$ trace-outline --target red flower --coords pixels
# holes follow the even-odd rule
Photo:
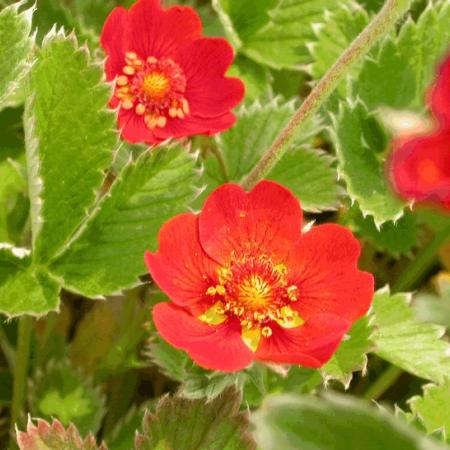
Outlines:
[[[224,77],[225,73],[233,61],[233,50],[225,39],[201,37],[201,22],[196,12],[190,7],[175,6],[167,9],[161,9],[160,0],[139,0],[128,11],[122,7],[115,8],[107,18],[101,36],[101,44],[108,56],[105,67],[107,79],[115,82],[115,91],[110,103],[112,107],[119,107],[119,124],[124,139],[131,142],[145,142],[152,145],[172,137],[178,138],[196,134],[213,134],[231,127],[235,121],[235,116],[229,111],[243,99],[244,87],[240,79]]]
[[[437,128],[430,133],[425,135],[399,139],[393,142],[393,153],[390,163],[390,167],[395,189],[403,198],[433,203],[450,211],[450,57],[448,57],[441,67],[435,84],[431,91],[429,98],[430,107],[437,122]]]
[[[159,234],[159,250],[155,253],[146,252],[145,260],[153,279],[172,301],[158,304],[153,309],[154,322],[161,336],[175,347],[185,350],[199,365],[212,370],[233,371],[243,369],[254,360],[299,364],[310,367],[320,367],[331,357],[353,322],[365,314],[370,306],[374,288],[372,275],[358,270],[357,263],[360,252],[360,244],[346,228],[333,224],[320,225],[305,233],[301,234],[302,214],[299,202],[290,191],[274,182],[262,181],[249,194],[236,184],[227,184],[220,187],[209,196],[200,215],[182,214],[173,218],[162,227]]]

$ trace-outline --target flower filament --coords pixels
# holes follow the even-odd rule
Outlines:
[[[214,303],[206,312],[199,316],[200,321],[213,325],[219,325],[234,316],[240,321],[242,338],[246,345],[253,351],[257,350],[262,337],[268,338],[272,335],[274,322],[284,328],[294,328],[299,326],[304,322],[297,312],[290,305],[298,300],[298,287],[294,284],[289,284],[287,278],[287,267],[283,264],[274,264],[271,258],[265,255],[259,256],[246,256],[232,260],[228,265],[221,267],[217,270],[218,280],[217,284],[208,288],[205,293]]]
[[[146,125],[149,129],[162,128],[166,126],[168,118],[184,119],[190,112],[189,103],[185,97],[186,85],[186,78],[181,68],[172,60],[168,58],[158,59],[152,56],[143,61],[135,52],[127,52],[125,59],[126,64],[122,70],[122,74],[116,78],[116,86],[114,95],[119,99],[121,108],[134,111],[138,116],[143,116]]]

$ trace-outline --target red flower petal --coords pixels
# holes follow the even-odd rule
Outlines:
[[[103,28],[100,39],[101,44],[108,56],[105,67],[106,76],[109,81],[113,80],[117,74],[121,72],[124,65],[125,65],[124,57],[125,51],[123,39],[127,21],[128,12],[122,7],[117,7],[111,12],[106,21]]]
[[[210,257],[223,264],[228,262],[231,254],[248,253],[265,253],[281,260],[286,256],[289,250],[300,234],[302,218],[302,212],[298,201],[289,190],[274,182],[268,181],[261,181],[251,192],[247,193],[239,186],[235,184],[226,184],[215,190],[208,198],[199,217],[199,231],[201,245]]]
[[[172,57],[178,48],[201,36],[202,26],[201,21],[197,13],[191,7],[175,6],[165,10],[161,8],[160,0],[138,0],[129,11],[129,25],[126,32],[126,40],[130,51],[133,51],[144,57],[153,56],[158,58],[163,57]]]
[[[189,136],[198,134],[213,135],[231,127],[236,121],[236,117],[231,113],[227,113],[221,116],[209,118],[203,118],[192,115],[187,116],[185,119],[169,119],[166,127],[162,129],[155,129],[153,133],[154,138],[160,142],[172,137],[176,138],[180,138],[184,136]]]
[[[450,55],[443,63],[439,69],[437,79],[435,84],[431,91],[430,101],[432,110],[435,116],[443,126],[450,127]]]
[[[195,362],[206,369],[225,371],[235,371],[243,369],[253,361],[253,354],[245,345],[241,338],[241,327],[238,321],[234,320],[218,326],[211,326],[200,321],[189,314],[183,309],[167,303],[159,303],[153,309],[153,317],[155,325],[162,337],[175,347],[186,351]]]
[[[243,99],[245,91],[243,82],[236,78],[228,78],[223,76],[232,63],[234,58],[233,50],[229,43],[223,38],[203,38],[198,39],[179,49],[175,59],[184,70],[187,80],[186,96],[188,100],[192,114],[203,117],[213,117],[221,115],[233,108]]]
[[[156,130],[150,130],[145,124],[143,117],[138,115],[132,110],[119,109],[118,120],[119,128],[121,131],[121,138],[131,143],[135,143],[144,142],[150,145],[157,144],[165,139],[156,137],[154,131]]]
[[[297,285],[299,290],[299,300],[291,304],[299,313],[302,318],[307,320],[321,313],[335,314],[342,318],[353,321],[364,315],[369,309],[374,293],[374,282],[372,274],[357,270],[357,263],[360,252],[360,244],[348,229],[336,224],[323,224],[315,227],[310,231],[304,234],[293,249],[286,264],[288,268],[290,283]]]
[[[351,322],[334,315],[323,314],[312,317],[301,326],[296,328],[288,329],[283,328],[275,324],[272,327],[273,334],[268,338],[262,338],[260,345],[256,353],[256,359],[284,363],[297,364],[308,367],[320,367],[326,363],[337,349],[344,335],[350,328]]]
[[[208,288],[216,283],[216,277],[215,270],[217,266],[203,251],[198,240],[197,216],[193,214],[181,214],[166,222],[159,232],[159,250],[155,253],[146,252],[145,260],[152,277],[159,286],[171,299],[175,303],[193,310],[194,314],[201,314],[210,306],[211,300],[205,298],[205,293]]]
[[[450,209],[450,128],[430,135],[397,141],[393,143],[394,151],[390,163],[392,176],[395,188],[401,196],[419,201],[427,201]],[[450,102],[447,107],[450,113]]]

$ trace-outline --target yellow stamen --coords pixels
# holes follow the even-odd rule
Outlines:
[[[186,99],[182,99],[182,107],[183,111],[187,116],[190,112],[190,109],[188,101]]]
[[[164,128],[167,122],[167,118],[164,116],[159,116],[157,120],[157,126],[160,128]]]
[[[134,75],[135,73],[135,69],[131,66],[127,66],[129,65],[125,66],[124,65],[123,72],[127,75]]]
[[[136,114],[141,115],[145,114],[146,109],[145,105],[144,105],[140,103],[136,106],[135,110]]]
[[[289,300],[294,302],[298,300],[298,287],[295,285],[291,285],[293,286],[288,287],[286,291],[288,296]]]
[[[279,315],[277,314],[278,317],[273,318],[281,327],[286,328],[295,328],[303,324],[304,322],[303,320],[297,312],[293,310],[288,306],[283,306],[279,311]]]
[[[267,338],[271,336],[272,334],[272,329],[268,326],[266,326],[262,328],[261,333],[263,337]]]
[[[124,86],[128,84],[128,77],[124,75],[121,75],[117,77],[116,84],[119,86]]]
[[[157,62],[158,61],[157,58],[156,58],[152,56],[151,56],[147,58],[147,62],[151,64],[153,64]]]
[[[133,108],[133,102],[130,100],[124,100],[121,104],[122,108],[126,110],[129,110]]]
[[[132,60],[136,59],[137,58],[137,54],[134,52],[126,52],[125,55],[126,58]]]

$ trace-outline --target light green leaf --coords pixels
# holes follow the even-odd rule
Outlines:
[[[99,390],[93,387],[91,381],[81,373],[74,369],[68,360],[56,362],[50,362],[44,371],[39,371],[33,380],[30,392],[32,411],[34,415],[48,419],[57,418],[65,427],[72,423],[84,434],[91,432],[95,434],[99,429],[105,412],[104,399]]]
[[[391,191],[385,172],[382,154],[387,144],[385,135],[375,118],[369,114],[361,101],[352,105],[347,102],[341,102],[338,116],[333,116],[333,126],[332,135],[336,150],[338,162],[338,171],[346,183],[347,191],[351,199],[357,201],[363,214],[373,216],[376,225],[378,226],[387,221],[396,221],[402,216],[404,204]]]
[[[337,176],[336,169],[332,166],[334,161],[333,157],[318,149],[308,149],[302,148],[287,152],[267,177],[284,185],[293,191],[293,192],[300,200],[303,209],[307,211],[314,212],[337,209],[339,202],[338,197],[342,191],[337,182]]]
[[[144,432],[136,437],[136,450],[177,449],[233,450],[241,450],[254,449],[255,447],[247,430],[247,421],[245,413],[239,411],[241,397],[233,389],[229,389],[215,399],[209,402],[205,400],[190,400],[177,397],[171,398],[166,396],[159,403],[154,413],[147,413],[144,419]]]
[[[365,28],[369,21],[369,17],[367,13],[361,6],[356,3],[351,2],[342,4],[333,13],[326,15],[324,23],[314,28],[315,39],[308,46],[313,62],[311,66],[311,75],[315,80],[319,80],[327,71],[360,32]],[[345,85],[341,84],[337,89],[343,96],[346,92]],[[354,74],[357,68],[353,68]]]
[[[286,103],[281,103],[281,99],[278,97],[263,106],[257,101],[248,107],[244,106],[238,112],[239,119],[236,125],[228,131],[221,134],[216,138],[217,143],[222,152],[227,171],[228,179],[239,182],[253,167],[287,123],[295,111],[295,105],[293,101]],[[315,120],[309,123],[301,134],[296,140],[297,145],[304,143],[311,139],[320,129],[319,123]]]
[[[323,22],[326,11],[333,11],[339,8],[340,4],[348,2],[338,2],[331,0],[268,0],[262,1],[248,0],[244,2],[237,0],[217,0],[221,12],[220,17],[229,36],[234,40],[235,44],[241,45],[240,51],[257,62],[276,69],[286,68],[293,69],[298,69],[311,62],[311,57],[306,45],[313,39],[313,27]],[[257,6],[249,7],[249,3],[257,4]],[[251,15],[247,11],[252,11]]]
[[[240,78],[245,83],[245,100],[247,103],[252,102],[259,97],[268,97],[269,92],[270,76],[269,70],[265,67],[259,65],[242,55],[238,55],[233,64],[227,73],[228,76]]]
[[[21,200],[23,194],[26,190],[26,185],[25,180],[19,173],[10,161],[6,160],[7,161],[0,161],[0,242],[12,241],[11,236],[12,235],[9,224],[9,219],[10,215]]]
[[[29,251],[25,249],[13,247],[7,244],[0,244],[0,313],[4,313],[10,317],[26,314],[38,316],[58,308],[60,286],[53,279],[49,278],[46,272],[42,269],[31,264],[31,260],[29,256]]]
[[[185,211],[198,190],[195,185],[198,175],[195,170],[195,158],[184,148],[177,146],[169,148],[162,148],[142,154],[136,162],[130,162],[117,178],[108,194],[102,199],[70,245],[52,264],[51,270],[64,280],[64,285],[69,289],[90,297],[94,297],[114,293],[137,284],[139,276],[146,272],[144,264],[144,253],[146,249],[155,249],[159,230],[163,223],[175,215]]]
[[[357,206],[353,206],[344,217],[344,224],[350,227],[358,236],[368,239],[373,246],[379,250],[388,252],[395,255],[399,255],[409,252],[417,243],[417,238],[418,226],[414,214],[408,211],[405,212],[402,218],[395,222],[384,222],[378,230],[372,217],[368,216],[364,217]]]
[[[27,152],[33,238],[33,258],[39,262],[47,261],[58,252],[62,251],[68,240],[80,225],[99,193],[104,177],[104,172],[111,164],[117,140],[115,128],[115,114],[106,109],[111,89],[102,81],[103,73],[101,67],[90,63],[86,50],[78,48],[74,37],[51,33],[46,38],[31,73],[30,88],[34,95],[29,95],[25,115],[26,148]]]
[[[450,372],[450,344],[441,339],[446,328],[433,324],[423,323],[416,319],[414,311],[410,306],[410,294],[399,294],[391,295],[389,290],[385,288],[377,292],[374,299],[372,314],[374,330],[373,339],[375,346],[375,354],[410,373],[419,377],[431,380],[440,384]]]
[[[262,450],[325,450],[370,450],[391,449],[414,450],[436,450],[445,448],[405,424],[394,416],[349,396],[329,394],[320,400],[316,397],[301,397],[293,395],[282,395],[269,397],[264,403],[261,409],[254,414],[252,419],[255,429],[254,433],[258,446]]]
[[[14,98],[20,88],[23,81],[31,65],[31,53],[33,45],[33,37],[30,36],[32,19],[34,7],[19,13],[19,9],[23,2],[17,2],[3,9],[0,13],[0,109],[14,102]]]
[[[371,338],[372,328],[369,324],[369,317],[364,317],[354,323],[347,337],[340,345],[337,351],[326,365],[321,369],[322,375],[327,382],[330,379],[335,379],[339,381],[348,389],[353,376],[353,372],[358,371],[365,371],[367,364],[367,358],[366,354],[372,349],[373,345]]]
[[[442,432],[444,439],[450,443],[450,378],[447,378],[442,385],[438,385],[430,384],[423,387],[424,392],[422,397],[417,396],[412,398],[408,401],[411,411],[424,425],[428,433]]]
[[[431,1],[428,8],[422,13],[417,22],[410,19],[404,24],[398,36],[390,36],[367,57],[360,72],[352,84],[352,94],[354,98],[360,97],[371,110],[383,106],[400,109],[410,108],[423,109],[425,100],[425,93],[435,74],[436,67],[447,50],[450,39],[450,3],[444,2],[439,6],[432,6]]]

